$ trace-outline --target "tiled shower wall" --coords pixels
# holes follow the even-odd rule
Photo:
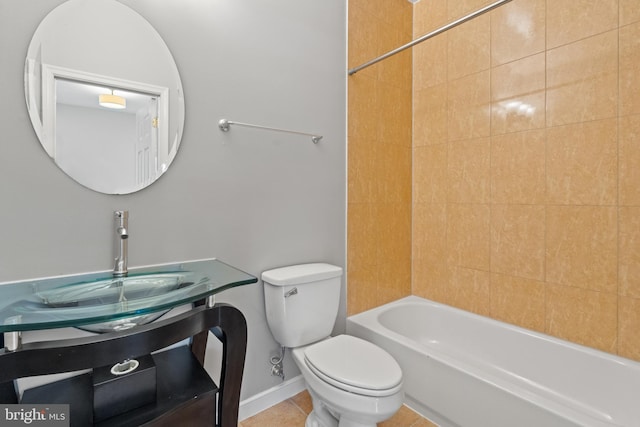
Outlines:
[[[481,314],[640,361],[640,0],[516,0],[413,49],[413,144],[412,293]],[[422,0],[414,6],[414,38],[488,3],[482,0]]]
[[[349,77],[348,311],[351,315],[411,293],[640,361],[640,0],[516,0],[412,49]],[[422,0],[413,6],[405,0],[349,1],[349,68],[360,64],[490,2],[482,0]]]
[[[348,313],[353,314],[411,294],[411,168],[412,146],[411,135],[412,63],[410,50],[363,70],[348,78],[348,221],[347,242]],[[353,68],[412,39],[412,4],[405,0],[349,0],[349,68]]]

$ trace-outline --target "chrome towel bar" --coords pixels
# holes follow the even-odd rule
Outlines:
[[[230,129],[230,125],[235,125],[255,128],[268,130],[289,133],[301,135],[310,136],[313,143],[316,144],[323,138],[323,136],[315,134],[308,133],[285,129],[264,126],[245,123],[232,121],[225,119],[221,119],[218,123],[219,128],[224,132],[228,132]]]

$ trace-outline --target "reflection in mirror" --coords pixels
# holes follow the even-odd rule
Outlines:
[[[63,170],[89,188],[106,193],[116,190],[122,194],[151,184],[166,168],[168,150],[167,146],[166,129],[159,129],[159,123],[167,124],[166,117],[160,117],[158,105],[162,100],[161,94],[134,92],[119,88],[112,88],[73,80],[55,79],[55,119],[52,124],[55,128],[55,147],[45,147]],[[115,103],[100,103],[101,99]]]
[[[32,124],[45,151],[67,175],[88,188],[107,194],[125,194],[137,191],[151,184],[168,169],[179,148],[184,118],[184,99],[178,70],[166,45],[150,24],[134,11],[114,0],[70,0],[56,8],[41,22],[32,39],[25,64],[25,95]]]

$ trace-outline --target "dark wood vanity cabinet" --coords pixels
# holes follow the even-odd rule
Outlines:
[[[202,426],[237,427],[240,392],[246,351],[247,331],[245,318],[239,310],[228,304],[217,304],[210,308],[202,303],[186,313],[164,320],[122,331],[81,338],[25,344],[15,351],[0,350],[0,400],[4,403],[19,403],[12,383],[14,379],[31,376],[90,369],[111,365],[130,358],[145,356],[190,337],[191,344],[152,354],[156,372],[156,401],[95,422],[92,374],[88,373],[27,390],[20,403],[70,404],[71,426],[93,425],[102,427],[151,426]],[[204,354],[208,332],[212,332],[222,343],[223,349],[220,384],[216,385],[203,368]]]

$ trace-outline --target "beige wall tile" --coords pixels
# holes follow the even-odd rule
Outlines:
[[[619,75],[620,84],[619,88],[620,92],[620,109],[621,115],[640,114],[640,68],[635,69],[621,69]]]
[[[490,136],[490,71],[484,71],[449,82],[448,95],[448,135],[450,141]]]
[[[405,171],[401,170],[399,176],[393,173],[392,167],[397,166],[410,167],[410,162],[402,163],[402,159],[401,152],[405,149],[391,144],[385,144],[381,139],[368,140],[370,152],[368,156],[373,157],[373,163],[374,167],[373,176],[369,176],[372,190],[370,203],[380,203],[389,202],[393,200],[386,200],[388,194],[391,197],[398,196],[392,201],[401,201],[406,199],[406,191],[400,193],[396,195],[390,194],[393,190],[398,188],[398,183],[400,176],[405,174]]]
[[[584,38],[616,28],[618,23],[618,0],[554,0],[547,2],[547,49],[553,48],[565,44],[571,43]]]
[[[377,64],[377,77],[379,81],[382,81],[398,88],[411,88],[412,49],[408,49],[382,61]],[[411,41],[412,40],[411,27],[409,26],[405,28],[386,23],[381,25],[385,26],[381,33],[385,37],[378,37],[378,43],[377,56],[387,53]],[[372,56],[369,60],[374,59]]]
[[[453,272],[452,279],[449,290],[448,303],[456,307],[482,315],[489,316],[491,311],[490,292],[490,284],[491,277],[489,272],[459,267],[454,267]]]
[[[534,279],[539,281],[544,280],[545,274],[544,268],[545,258],[545,206],[537,205],[492,205],[491,210],[491,271],[524,278]]]
[[[541,53],[496,67],[491,70],[491,99],[492,103],[491,116],[491,130],[493,135],[530,129],[545,128],[545,54]]]
[[[447,62],[447,70],[448,80],[454,80],[467,75],[474,74],[489,68],[490,64],[490,18],[489,14],[485,14],[452,29],[448,33]]]
[[[640,115],[634,115],[619,118],[619,154],[618,158],[619,164],[619,203],[623,206],[640,206],[640,171]]]
[[[620,53],[620,73],[619,77],[620,83],[620,115],[636,114],[640,113],[640,21],[636,23],[620,28],[619,33]],[[640,3],[637,7],[640,8]]]
[[[387,146],[377,150],[376,169],[377,175],[375,179],[376,187],[374,193],[375,200],[379,202],[392,203],[410,203],[411,199],[411,171],[412,165],[411,150],[410,148]]]
[[[376,205],[380,213],[377,215],[379,222],[375,230],[378,235],[377,239],[378,253],[377,259],[382,263],[393,261],[411,260],[411,203],[381,203]]]
[[[619,10],[620,14],[619,23],[620,26],[626,25],[635,22],[640,21],[640,8],[638,5],[638,0],[619,0]]]
[[[408,29],[410,34],[412,26],[412,19],[413,7],[411,3],[400,0],[389,1],[387,0],[369,0],[369,5],[365,7],[373,13],[379,21],[382,21],[394,27]]]
[[[619,31],[619,63],[621,69],[625,69],[640,68],[640,21],[633,24],[621,27]],[[640,10],[640,2],[638,6]]]
[[[379,271],[377,265],[364,265],[357,269],[348,268],[347,293],[347,315],[353,315],[370,309],[376,307],[377,301],[376,291],[378,284],[378,277]]]
[[[545,47],[545,33],[546,29],[545,12],[545,0],[515,0],[498,8],[491,12],[491,59],[492,65],[499,65],[544,51]]]
[[[367,267],[373,266],[378,264],[378,251],[377,247],[378,243],[377,230],[380,224],[377,210],[375,204],[369,203],[348,203],[348,210],[347,214],[348,222],[347,232],[348,270],[353,271],[363,270]]]
[[[380,266],[378,276],[378,283],[376,293],[376,306],[382,305],[404,297],[411,294],[411,260],[409,255],[405,258],[391,261],[384,261]]]
[[[412,224],[412,258],[420,260],[425,260],[431,263],[443,262],[443,256],[446,252],[446,204],[438,204],[414,203],[413,207]]]
[[[413,201],[419,203],[445,203],[447,199],[447,144],[432,145],[413,148]]]
[[[450,294],[450,284],[452,276],[452,270],[444,260],[433,263],[423,260],[414,259],[412,263],[412,294],[425,298],[444,303],[448,303]]]
[[[413,39],[417,38],[434,30],[448,23],[447,16],[447,0],[429,0],[431,1],[418,2],[414,4],[413,19]]]
[[[458,266],[481,270],[489,271],[490,265],[490,207],[485,204],[458,204],[450,203],[447,208],[447,245],[448,263],[454,266]]]
[[[636,298],[640,298],[640,207],[619,207],[619,214],[619,295]]]
[[[378,123],[379,129],[379,141],[385,144],[391,144],[403,146],[408,148],[412,146],[411,142],[412,126],[411,128],[412,106],[412,97],[410,86],[400,89],[391,84],[379,81],[376,87],[377,92],[376,96],[376,100],[378,104],[376,110],[369,111],[369,114]],[[378,112],[374,116],[372,112]]]
[[[363,70],[348,78],[348,137],[348,170],[347,291],[348,312],[352,313],[368,309],[395,295],[404,295],[410,287],[412,158],[412,94],[411,90],[412,54],[408,51]],[[349,4],[349,66],[354,67],[409,41],[412,35],[412,5],[405,1],[372,0],[368,1],[355,0]]]
[[[515,133],[492,137],[491,148],[491,195],[493,203],[541,204],[545,202],[545,130],[540,130]]]
[[[617,31],[610,31],[571,44],[547,51],[546,65],[547,69],[547,110],[546,114],[547,126],[553,126],[584,121],[613,117],[617,114],[617,95],[618,65],[617,56],[618,36]]]
[[[385,148],[378,144],[374,143],[369,139],[356,136],[350,136],[348,142],[348,202],[353,203],[365,203],[374,201],[374,195],[377,190],[378,179],[377,162],[377,151]]]
[[[413,142],[414,146],[426,145],[443,143],[447,142],[447,84],[442,84],[414,92],[413,131]]]
[[[413,52],[413,86],[414,90],[418,90],[448,82],[447,81],[447,41],[448,35],[445,33],[423,42],[412,48]]]
[[[457,203],[488,203],[490,199],[490,138],[481,138],[450,143],[448,153],[448,167],[447,174],[448,194],[447,201]]]
[[[491,317],[512,324],[541,332],[545,332],[545,296],[546,286],[544,282],[493,273],[491,276]]]
[[[377,89],[378,82],[375,79],[363,74],[359,73],[350,77],[348,81],[348,137],[355,136],[365,139],[372,140],[378,139],[379,131],[379,124],[375,118],[370,114],[378,108]]]
[[[350,3],[348,10],[349,29],[348,40],[348,68],[353,68],[362,64],[372,59],[378,55],[378,35],[383,36],[379,30],[379,22],[371,12],[361,2],[359,7]],[[377,74],[377,67],[374,65],[358,72],[357,76],[364,76],[376,78]]]
[[[411,56],[398,56],[349,77],[349,115],[348,310],[350,315],[407,294],[411,282],[411,293],[600,349],[640,360],[640,302],[640,171],[640,13],[639,0],[515,0],[480,19],[414,47]],[[349,4],[349,64],[353,67],[407,41],[487,4],[493,0],[428,0],[413,5],[413,28],[404,26],[408,15],[405,0],[399,9],[386,0],[355,0]]]
[[[581,206],[558,206],[548,205],[546,209],[546,282],[573,286],[586,289],[610,293],[617,293],[617,209],[613,207]]]
[[[638,344],[640,341],[640,299],[624,297],[620,297],[618,301],[619,306],[618,309],[618,354],[623,357],[629,358],[640,362],[640,347]]]
[[[412,83],[411,79],[412,75],[412,51],[408,49],[388,59],[377,64],[378,78],[379,81],[384,82],[396,88],[396,90],[408,90],[410,94]],[[407,41],[396,44],[394,48],[403,45]],[[383,52],[387,53],[388,51]]]
[[[462,17],[462,16],[473,12],[478,10],[484,6],[493,2],[490,0],[448,0],[448,17],[450,21]]]
[[[617,201],[618,156],[617,135],[617,119],[608,119],[551,128],[547,130],[547,200],[549,204],[615,205]]]
[[[612,353],[616,353],[617,343],[617,295],[592,291],[566,286],[548,284],[547,288],[546,309],[546,330],[548,334],[564,339]]]

